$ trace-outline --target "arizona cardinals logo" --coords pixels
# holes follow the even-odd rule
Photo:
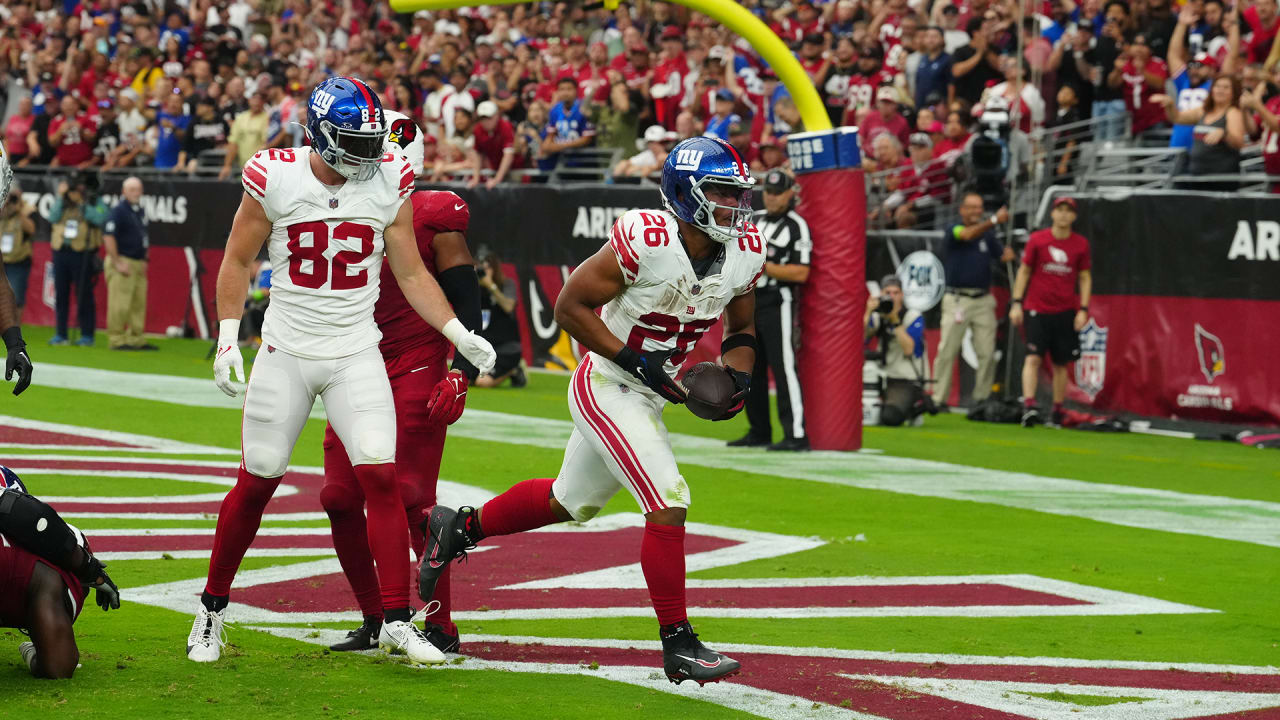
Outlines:
[[[1195,342],[1201,370],[1207,383],[1212,383],[1215,378],[1225,373],[1225,353],[1223,345],[1219,338],[1196,323],[1194,328],[1195,332]]]
[[[417,132],[417,125],[408,118],[399,118],[392,122],[387,140],[406,148],[416,138]]]

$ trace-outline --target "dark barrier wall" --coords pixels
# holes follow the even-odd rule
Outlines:
[[[1083,335],[1082,357],[1073,374],[1075,398],[1106,410],[1121,410],[1144,415],[1222,422],[1280,425],[1280,377],[1276,372],[1280,345],[1280,221],[1280,200],[1155,192],[1110,199],[1082,199],[1077,230],[1090,239],[1093,251],[1095,301],[1091,304],[1095,323]]]

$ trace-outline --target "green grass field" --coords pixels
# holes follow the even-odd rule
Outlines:
[[[696,581],[753,579],[818,588],[825,577],[845,589],[815,591],[798,610],[793,597],[777,612],[749,605],[774,591],[766,584],[725,598],[741,612],[691,617],[708,645],[733,644],[762,659],[802,654],[787,648],[822,649],[808,670],[757,660],[734,685],[677,688],[636,668],[655,666],[656,628],[651,615],[571,612],[514,617],[472,606],[460,621],[465,660],[425,671],[384,656],[329,654],[319,643],[349,621],[249,622],[277,633],[250,630],[235,619],[222,662],[199,667],[183,656],[190,615],[154,602],[131,601],[130,589],[204,578],[208,556],[110,560],[126,606],[105,615],[90,603],[76,625],[83,667],[69,683],[31,680],[17,653],[18,631],[0,631],[2,717],[73,716],[160,717],[306,717],[597,718],[657,716],[765,717],[1127,717],[1280,717],[1280,655],[1280,454],[1224,443],[975,424],[954,415],[929,418],[923,428],[865,430],[866,453],[789,455],[723,449],[717,442],[741,435],[746,422],[703,423],[681,408],[668,408],[666,418],[693,495],[690,521],[806,543],[810,549],[725,564],[689,574]],[[204,342],[161,340],[158,354],[113,353],[104,348],[44,347],[47,331],[29,328],[36,382],[23,396],[6,400],[0,427],[26,421],[132,434],[208,447],[168,451],[17,447],[22,430],[8,430],[0,459],[16,468],[34,456],[120,461],[144,458],[236,463],[239,438],[239,409],[213,387]],[[446,447],[441,479],[494,494],[527,477],[553,477],[560,465],[567,376],[534,373],[526,389],[473,390]],[[34,493],[66,499],[220,494],[226,485],[159,478],[41,473],[24,473]],[[211,530],[212,513],[179,519],[136,517],[146,503],[125,503],[73,521],[97,543],[124,543],[129,530]],[[888,662],[898,656],[922,675],[974,663],[1005,669],[953,680],[951,688],[925,692],[901,680],[854,681],[836,664]],[[1033,599],[983,599],[990,577],[942,591],[921,577],[1022,576],[1064,608],[1099,602],[1098,612],[989,610],[1042,603]],[[562,660],[539,647],[510,654],[501,635],[575,645],[568,657],[596,657],[573,640],[593,639],[637,646],[633,662]],[[1060,666],[1114,668],[1116,692],[1096,690],[1098,674],[1071,680],[1021,671],[1018,658],[1061,659]],[[344,588],[318,581],[291,585],[259,604],[269,609],[326,601]],[[321,466],[323,421],[312,419],[293,454],[294,466]],[[246,559],[242,573],[324,561],[331,551]],[[914,578],[915,587],[888,591],[848,590],[854,578]],[[325,519],[267,519],[264,529],[328,528]],[[1191,662],[1174,681],[1124,675],[1120,670],[1155,672]],[[620,492],[603,514],[636,514],[635,502]],[[591,543],[564,542],[556,556],[591,555]],[[163,375],[179,389],[169,402],[152,398]],[[85,388],[77,367],[108,371]],[[973,582],[973,597],[945,594]],[[898,666],[865,673],[914,675]],[[634,555],[584,569],[636,562]],[[170,604],[195,608],[194,594]],[[1187,715],[1161,706],[1185,701]],[[970,656],[1014,658],[980,664]]]

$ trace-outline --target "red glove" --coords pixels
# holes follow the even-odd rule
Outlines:
[[[449,425],[458,420],[464,410],[468,385],[466,377],[458,371],[452,370],[434,388],[427,405],[428,415],[428,422],[432,425]]]

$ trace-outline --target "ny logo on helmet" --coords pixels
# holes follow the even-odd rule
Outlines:
[[[336,101],[336,97],[330,93],[322,90],[318,90],[313,93],[311,110],[318,115],[326,115]]]
[[[675,168],[679,170],[698,170],[704,151],[685,148],[677,151]]]

